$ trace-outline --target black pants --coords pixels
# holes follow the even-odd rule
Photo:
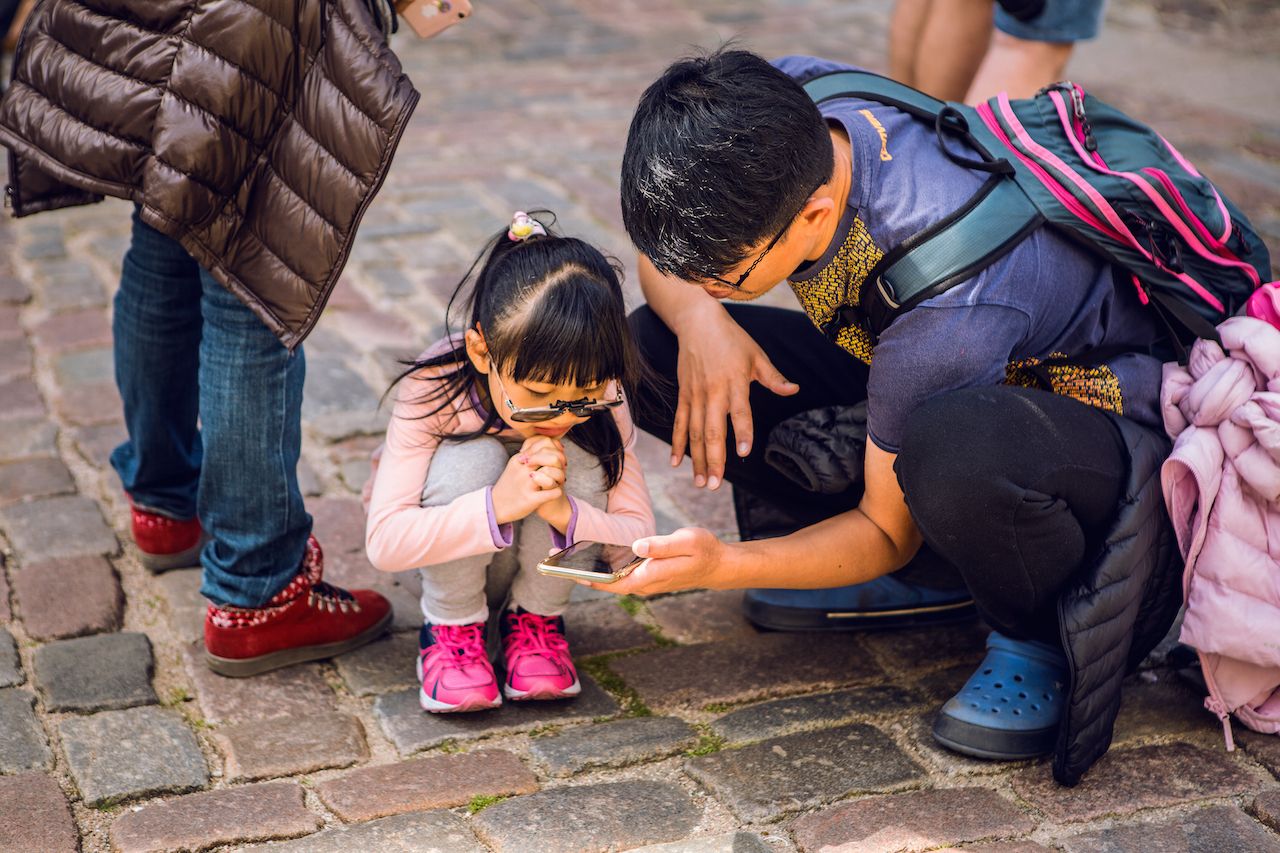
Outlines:
[[[1077,401],[1038,390],[999,386],[946,393],[926,402],[908,418],[896,470],[909,507],[929,549],[959,571],[985,621],[1011,636],[1058,642],[1056,603],[1059,591],[1094,558],[1120,500],[1129,463],[1127,451],[1109,415]],[[745,461],[729,452],[724,477],[735,486],[783,505],[796,517],[809,524],[852,508],[861,497],[859,491],[832,496],[809,493],[763,462],[763,448],[774,425],[804,410],[865,400],[868,368],[824,338],[800,312],[752,306],[728,305],[731,316],[758,343],[785,377],[800,386],[799,394],[782,398],[755,384],[750,395],[755,426],[754,451]],[[651,309],[643,307],[631,316],[633,330],[650,367],[669,380],[666,387],[655,386],[637,397],[634,413],[641,429],[670,442],[676,395],[677,340]]]

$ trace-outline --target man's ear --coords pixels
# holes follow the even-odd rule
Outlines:
[[[829,195],[815,195],[810,198],[802,209],[797,219],[806,229],[820,228],[829,223],[829,217],[834,215],[838,216],[835,200]]]
[[[828,248],[825,244],[818,245],[820,239],[830,227],[832,218],[840,216],[834,199],[827,195],[819,196],[815,195],[808,200],[792,224],[790,230],[799,233],[801,239],[805,241],[802,245],[806,247],[805,258],[812,259],[819,256]]]
[[[468,356],[475,369],[481,374],[487,375],[491,365],[487,344],[480,330],[476,329],[467,329],[465,333],[465,343]]]

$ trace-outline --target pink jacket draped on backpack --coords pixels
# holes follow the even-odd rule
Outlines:
[[[1204,705],[1223,720],[1229,750],[1233,747],[1228,715],[1233,713],[1247,727],[1270,734],[1280,732],[1280,330],[1260,319],[1236,316],[1218,326],[1223,348],[1213,341],[1198,340],[1185,367],[1166,363],[1161,397],[1165,428],[1175,440],[1174,450],[1162,469],[1163,490],[1185,562],[1184,591],[1187,608],[1180,639],[1199,651],[1209,694]]]

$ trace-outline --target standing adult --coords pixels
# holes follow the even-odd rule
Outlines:
[[[737,543],[721,543],[709,531],[690,529],[636,543],[638,552],[653,558],[628,578],[600,589],[641,594],[696,587],[834,587],[881,578],[905,565],[923,544],[958,570],[993,633],[984,663],[937,717],[934,736],[952,749],[989,758],[1023,758],[1055,751],[1054,776],[1071,785],[1108,746],[1123,674],[1165,634],[1180,596],[1157,472],[1169,446],[1158,415],[1161,331],[1132,288],[1116,287],[1110,265],[1051,230],[1040,227],[971,278],[897,316],[876,338],[848,311],[886,253],[962,208],[986,179],[944,156],[932,128],[895,107],[845,96],[814,105],[800,83],[845,66],[811,57],[789,57],[772,64],[741,50],[676,62],[642,96],[629,132],[622,172],[623,220],[640,253],[641,284],[648,302],[633,318],[643,352],[676,388],[665,400],[635,407],[643,428],[672,441],[674,460],[689,450],[697,477],[714,486],[722,478],[767,497],[827,504],[829,517],[784,537]],[[850,406],[865,399],[867,438],[861,480],[835,496],[808,495],[760,460],[752,442],[807,409]],[[788,279],[806,314],[743,304]],[[1053,392],[1035,387],[1046,372]]]
[[[14,153],[8,194],[16,216],[119,196],[134,202],[132,235],[114,305],[113,329],[116,376],[129,437],[110,457],[132,506],[132,530],[144,563],[155,570],[198,564],[205,570],[202,592],[211,602],[205,625],[206,660],[222,675],[243,676],[352,649],[383,633],[392,619],[388,600],[371,590],[346,591],[322,581],[323,559],[297,482],[305,360],[301,344],[321,313],[347,258],[362,215],[381,184],[417,97],[365,0],[203,3],[196,0],[48,0],[37,7],[22,36],[10,88],[0,104],[0,141]]]
[[[1062,79],[1076,42],[1095,38],[1101,25],[1106,0],[897,0],[890,23],[889,42],[890,76],[940,99],[978,103],[1005,91],[1013,98],[1030,97],[1041,88]]]

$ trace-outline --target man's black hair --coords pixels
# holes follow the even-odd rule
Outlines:
[[[809,194],[830,178],[833,168],[832,143],[823,117],[799,84],[758,55],[747,51],[722,49],[708,55],[683,59],[671,65],[643,94],[631,124],[622,166],[621,197],[624,224],[633,243],[661,272],[697,282],[721,274],[744,262],[748,250],[781,231],[798,214]]]

